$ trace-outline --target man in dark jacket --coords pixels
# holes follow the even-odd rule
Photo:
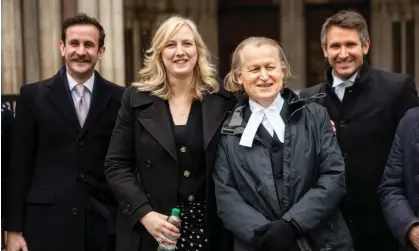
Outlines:
[[[227,78],[227,88],[237,94],[245,93],[248,97],[239,103],[223,125],[220,142],[213,174],[218,214],[224,225],[234,236],[234,251],[254,250],[259,251],[332,250],[337,251],[349,251],[353,250],[349,231],[338,207],[339,203],[345,192],[344,162],[334,133],[326,109],[316,104],[302,100],[288,88],[284,87],[284,82],[290,75],[289,67],[282,49],[276,41],[262,37],[249,37],[239,44],[232,57],[232,67]]]
[[[331,66],[327,71],[327,82],[302,91],[300,95],[305,98],[318,93],[326,93],[325,97],[316,101],[326,107],[331,118],[335,124],[339,144],[345,160],[347,192],[341,204],[341,209],[352,235],[355,251],[369,251],[373,250],[388,251],[397,250],[397,242],[392,236],[382,214],[379,197],[377,191],[398,123],[408,109],[419,105],[419,99],[416,92],[413,79],[406,75],[391,73],[368,67],[363,58],[368,52],[370,44],[367,26],[364,18],[358,13],[351,11],[341,11],[326,20],[322,28],[321,39],[324,54]]]
[[[396,133],[388,160],[384,172],[381,185],[379,188],[383,212],[388,224],[394,235],[402,246],[401,250],[412,250],[412,248],[419,250],[419,107],[410,110],[406,113],[405,117],[401,120]]]
[[[94,19],[82,13],[63,22],[60,49],[66,64],[52,78],[35,83],[22,85],[17,106],[9,181],[4,227],[7,232],[7,251],[85,251],[108,251],[114,249],[114,217],[117,206],[116,201],[107,187],[103,168],[109,142],[120,106],[120,102],[124,89],[102,78],[94,69],[97,61],[101,59],[105,51],[104,44],[105,34],[101,25]]]

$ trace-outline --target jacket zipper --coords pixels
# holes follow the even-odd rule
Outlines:
[[[284,151],[286,147],[290,148],[290,146],[285,144],[286,135],[289,135],[289,137],[287,138],[291,138],[290,133],[289,122],[293,115],[295,114],[306,107],[306,105],[304,105],[296,110],[289,116],[285,125],[285,130],[284,143]],[[284,196],[283,200],[285,210],[287,211],[291,208],[289,206],[291,200],[289,191],[290,189],[290,185],[288,185],[288,189],[285,188],[285,183],[284,186]],[[287,167],[286,166],[286,159],[284,154],[283,161],[283,168]],[[290,170],[290,174],[288,178],[288,182],[289,184],[289,179],[292,173],[292,170]],[[292,139],[289,139],[289,142],[287,142],[289,145]],[[286,204],[285,201],[288,201]]]

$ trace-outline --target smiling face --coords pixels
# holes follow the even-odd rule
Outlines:
[[[194,37],[192,29],[185,23],[178,31],[174,33],[172,37],[167,42],[165,47],[162,52],[162,59],[167,72],[167,76],[182,77],[186,77],[191,75],[197,62],[198,55],[197,48]]]
[[[238,75],[238,83],[243,85],[245,91],[250,99],[265,107],[269,106],[277,96],[283,86],[283,80],[284,76],[278,49],[272,45],[264,44],[257,46],[253,44],[249,44],[243,47],[241,54],[242,60],[242,68]]]
[[[71,25],[66,31],[65,41],[60,41],[60,49],[62,57],[64,57],[67,71],[74,79],[88,79],[93,74],[94,68],[98,60],[102,59],[105,49],[104,47],[99,48],[99,30],[93,25]]]
[[[342,28],[337,26],[332,26],[327,32],[327,39],[326,44],[323,48],[324,55],[326,56],[330,65],[333,69],[338,78],[346,79],[350,78],[358,69],[362,65],[363,61],[363,56],[367,54],[369,49],[370,41],[368,40],[362,45],[359,32],[355,29],[346,28]]]

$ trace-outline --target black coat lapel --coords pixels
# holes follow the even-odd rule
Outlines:
[[[213,137],[226,116],[228,108],[228,104],[227,104],[230,100],[226,97],[225,97],[220,92],[216,94],[208,94],[204,96],[202,107],[203,129],[204,150],[206,149],[210,142]]]
[[[153,96],[144,97],[139,95],[135,95],[133,99],[133,106],[137,106],[142,105],[147,103],[151,103],[148,107],[143,110],[138,116],[138,120],[142,125],[159,143],[171,155],[173,159],[177,161],[177,153],[174,139],[171,125],[170,118],[167,107],[164,100]]]
[[[78,133],[81,129],[72,98],[66,86],[68,84],[65,73],[65,70],[62,68],[51,80],[51,82],[46,85],[49,90],[47,96],[53,104],[57,109],[69,123],[74,130]]]
[[[102,77],[96,72],[95,79],[91,101],[88,114],[82,130],[81,136],[83,136],[100,116],[106,109],[111,98],[112,94],[107,85],[108,85]]]

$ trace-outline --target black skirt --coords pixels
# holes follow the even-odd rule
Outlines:
[[[179,204],[179,206],[181,213],[180,217],[181,221],[181,235],[177,242],[177,249],[181,251],[208,251],[208,243],[204,225],[205,219],[205,208],[206,202],[187,202],[189,201]]]

